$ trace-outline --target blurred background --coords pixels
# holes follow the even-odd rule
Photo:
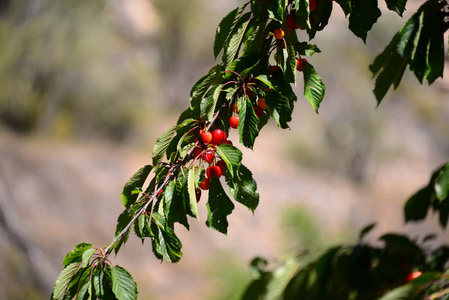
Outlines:
[[[152,147],[159,135],[176,121],[179,115],[188,105],[190,88],[214,64],[212,50],[215,28],[227,13],[243,1],[218,1],[190,0],[188,6],[174,0],[117,0],[101,1],[79,0],[2,0],[0,4],[0,299],[48,299],[54,282],[62,268],[63,257],[76,243],[89,242],[101,247],[111,241],[115,228],[115,221],[122,209],[120,194],[125,181],[139,168],[151,160]],[[238,204],[229,219],[228,237],[206,228],[205,195],[200,203],[200,221],[191,220],[191,231],[176,227],[183,245],[184,256],[180,264],[160,263],[152,254],[150,244],[142,244],[133,236],[112,262],[122,265],[134,275],[139,287],[140,299],[237,299],[251,277],[248,264],[256,255],[276,261],[303,250],[316,251],[338,243],[356,242],[359,230],[373,221],[379,224],[369,236],[373,244],[382,233],[389,231],[409,234],[416,239],[430,232],[438,235],[437,243],[448,241],[448,236],[431,215],[425,223],[403,225],[402,206],[407,198],[428,182],[431,172],[445,162],[449,156],[449,125],[448,80],[440,80],[430,87],[421,84],[408,72],[397,91],[389,93],[378,108],[372,92],[374,85],[368,66],[406,21],[386,10],[368,37],[367,45],[350,33],[340,8],[336,7],[328,27],[313,40],[324,53],[308,58],[327,84],[326,95],[318,116],[303,96],[301,82],[296,88],[298,100],[290,130],[279,130],[272,121],[262,132],[253,151],[244,150],[244,163],[254,173],[261,197],[260,204],[254,215]],[[406,20],[422,1],[409,1]],[[230,137],[236,145],[238,138],[234,131]],[[299,32],[300,38],[307,41],[305,33]]]

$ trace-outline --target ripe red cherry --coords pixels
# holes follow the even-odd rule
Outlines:
[[[213,137],[212,133],[208,131],[205,131],[201,133],[201,138],[204,143],[204,144],[208,144],[211,143]]]
[[[210,164],[213,163],[214,157],[215,156],[214,151],[210,150],[207,150],[203,155],[203,160]]]
[[[270,76],[274,74],[273,73],[277,70],[281,68],[278,66],[269,66],[269,74]]]
[[[406,282],[409,282],[417,278],[422,275],[422,272],[420,271],[416,271],[414,272],[413,272],[407,275]]]
[[[222,174],[220,167],[215,165],[216,166],[211,166],[207,168],[206,173],[209,178],[215,177],[219,179]]]
[[[220,160],[216,162],[216,166],[218,166],[220,168],[222,176],[223,174],[224,176],[226,169],[226,163],[222,160]]]
[[[231,128],[237,129],[239,122],[239,116],[231,116],[229,120],[229,124]]]
[[[222,130],[218,129],[217,129],[212,132],[212,139],[211,143],[216,145],[220,144],[224,141],[226,140],[226,135]]]
[[[199,157],[201,155],[202,151],[201,147],[197,146],[196,146],[193,151],[193,156],[195,159]]]
[[[258,101],[258,106],[262,109],[266,109],[268,107],[265,101],[265,98],[260,98]]]
[[[295,15],[291,14],[286,17],[286,25],[289,29],[290,28],[294,29],[296,21],[296,19]]]
[[[226,141],[222,143],[224,144],[233,145],[232,141],[230,140],[226,140]]]
[[[201,197],[201,189],[195,189],[195,194],[197,203],[200,201]]]
[[[255,112],[255,113],[258,118],[261,118],[262,114],[263,116],[263,111],[259,106],[255,106],[253,107]]]
[[[200,183],[200,189],[204,190],[208,190],[209,188],[210,183],[210,179],[209,178],[205,178],[205,180],[204,181]]]
[[[296,61],[296,69],[299,71],[303,71],[303,62],[307,62],[307,60],[305,59],[301,59],[297,58]]]
[[[318,5],[318,1],[316,0],[310,0],[309,3],[309,9],[310,11],[314,11],[316,10]]]
[[[285,35],[284,31],[280,28],[276,28],[273,32],[275,37],[277,40],[281,40],[284,36]]]

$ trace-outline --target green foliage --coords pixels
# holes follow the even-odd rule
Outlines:
[[[432,175],[428,185],[417,192],[406,201],[404,208],[405,222],[414,221],[419,221],[425,219],[429,210],[432,210],[439,213],[439,217],[440,225],[445,228],[447,225],[449,217],[449,164],[446,164],[438,169]]]
[[[377,76],[374,93],[379,104],[391,86],[393,85],[395,89],[399,86],[404,72],[407,65],[421,83],[426,79],[430,85],[439,77],[443,77],[444,61],[444,32],[449,28],[448,23],[444,21],[445,14],[443,8],[446,2],[440,2],[436,0],[427,0],[408,21],[400,31],[395,35],[390,43],[381,54],[379,54],[370,68],[374,76]]]
[[[362,244],[335,247],[318,254],[307,254],[293,257],[271,272],[266,265],[268,263],[260,258],[256,260],[263,263],[263,269],[243,294],[242,299],[334,299],[338,300],[357,299],[423,299],[424,294],[428,295],[434,292],[432,285],[441,285],[442,274],[439,270],[443,269],[449,258],[443,247],[430,251],[404,236],[389,234],[380,239],[385,242],[383,247],[379,247]],[[424,272],[421,276],[409,282],[408,275],[417,268]],[[439,264],[428,263],[433,260],[437,260]],[[254,269],[255,262],[252,261],[250,268]],[[427,269],[439,271],[426,272]]]
[[[112,289],[114,293],[118,300],[133,300],[137,299],[138,292],[137,291],[137,286],[133,278],[129,272],[123,268],[119,266],[114,266],[111,271],[112,283]]]

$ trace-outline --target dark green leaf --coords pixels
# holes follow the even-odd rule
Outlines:
[[[164,156],[165,151],[166,151],[171,140],[176,131],[176,125],[171,127],[167,130],[158,138],[154,147],[152,156],[153,158],[153,165],[155,165],[161,162]]]
[[[311,56],[316,53],[321,53],[321,51],[317,46],[313,44],[309,44],[306,42],[297,42],[294,47],[297,53],[298,52],[300,55]]]
[[[262,48],[262,44],[265,38],[264,33],[266,23],[266,19],[262,18],[256,18],[250,25],[247,31],[245,39],[245,46],[243,51],[242,56],[253,54],[259,54]]]
[[[308,99],[317,114],[320,105],[324,97],[325,91],[325,85],[323,81],[311,64],[307,62],[303,62],[304,84],[304,96]]]
[[[239,133],[240,137],[240,142],[246,147],[252,149],[254,145],[255,140],[259,133],[258,130],[258,122],[259,120],[254,111],[253,105],[248,98],[246,101],[239,101],[238,104],[239,114],[240,120],[238,126]]]
[[[351,13],[351,1],[349,0],[335,0],[340,6],[342,9],[345,15],[346,16]]]
[[[51,300],[64,300],[68,289],[72,279],[78,270],[80,265],[80,263],[71,263],[65,267],[61,272],[58,277],[56,281],[53,289],[52,296]]]
[[[241,45],[247,29],[250,23],[250,13],[245,13],[239,20],[236,26],[237,28],[235,32],[233,32],[229,39],[224,48],[223,58],[222,59],[225,67],[229,66],[233,60],[235,60]]]
[[[397,13],[398,15],[402,17],[403,12],[405,11],[405,7],[407,2],[407,0],[385,0],[387,5],[388,9],[393,11]]]
[[[134,193],[135,189],[141,189],[147,178],[152,169],[152,165],[146,165],[138,170],[126,183],[123,189],[121,197],[122,197],[122,202],[125,207],[128,208],[133,204],[134,204],[139,194]]]
[[[443,77],[445,55],[444,48],[444,38],[443,34],[439,35],[434,35],[431,37],[428,54],[428,71],[426,74],[426,78],[430,86],[433,82],[440,77]]]
[[[412,70],[419,81],[422,85],[427,68],[428,47],[430,40],[430,33],[426,30],[421,30],[421,34],[420,34],[418,43],[416,47],[415,53],[413,57],[413,61],[410,62],[410,69]]]
[[[143,214],[139,216],[137,220],[134,224],[134,228],[136,236],[140,238],[143,242],[146,237],[153,237],[154,235],[151,230],[151,228],[149,224],[149,218],[147,214]]]
[[[207,204],[208,216],[206,221],[206,225],[211,228],[216,230],[224,234],[227,234],[227,226],[228,228],[227,216],[231,214],[234,208],[234,205],[225,192],[222,187],[220,182],[216,177],[212,177],[210,181],[209,192],[209,196]]]
[[[280,24],[284,23],[284,10],[286,6],[287,2],[286,0],[278,0],[276,1],[272,1],[267,4],[268,17],[271,19],[278,21]]]
[[[201,100],[213,83],[217,84],[216,80],[221,76],[223,69],[222,65],[216,65],[204,76],[195,83],[192,88],[190,92],[190,108],[194,109],[199,106]]]
[[[349,28],[354,34],[362,39],[366,43],[367,32],[371,30],[372,26],[376,23],[378,18],[381,16],[381,12],[378,6],[377,0],[351,0],[351,13],[349,17]]]
[[[107,287],[105,284],[105,280],[104,275],[105,275],[105,271],[102,266],[96,267],[93,273],[93,282],[92,282],[95,292],[96,297],[99,299],[106,299],[105,296],[106,292],[105,291]]]
[[[86,250],[91,249],[93,245],[89,243],[81,243],[77,245],[65,256],[65,257],[63,261],[63,266],[64,268],[68,266],[69,264],[74,263],[78,263],[82,261],[83,254]]]
[[[438,207],[439,213],[439,217],[440,225],[444,228],[446,228],[448,222],[449,216],[449,198],[447,198],[443,201],[442,201]]]
[[[305,24],[303,24],[307,26],[303,27],[309,29],[311,28],[310,19],[309,0],[295,0],[295,10],[297,15],[299,15]]]
[[[114,293],[118,300],[136,300],[138,293],[137,289],[137,285],[130,273],[127,270],[117,265],[113,267],[111,272],[112,278],[112,289]]]
[[[364,237],[370,232],[371,232],[371,231],[376,225],[376,223],[372,223],[368,225],[364,228],[362,230],[359,235],[359,239],[360,241],[363,240]]]
[[[213,119],[215,110],[217,104],[218,98],[222,90],[223,85],[220,84],[215,86],[209,90],[203,99],[201,100],[200,107],[201,116],[205,117],[209,122]]]
[[[393,83],[396,88],[399,84],[405,71],[407,65],[407,61],[395,53],[386,64],[383,69],[377,77],[375,83],[375,87],[373,91],[379,105]]]
[[[226,163],[227,169],[230,173],[233,178],[236,174],[238,169],[241,163],[242,158],[242,154],[240,150],[237,148],[231,145],[225,144],[223,144],[216,147],[216,150],[218,154],[225,163]]]
[[[290,105],[291,103],[288,98],[281,95],[273,90],[267,90],[266,93],[266,102],[271,112],[273,118],[279,126],[283,129],[289,128],[288,123],[292,118],[293,106]]]
[[[407,284],[399,287],[387,293],[382,297],[378,300],[397,300],[418,299],[414,297],[417,296],[420,290],[421,290],[429,283],[437,279],[442,274],[435,272],[430,273],[424,273],[416,279],[411,281]]]
[[[253,212],[257,208],[259,201],[259,195],[257,192],[257,182],[253,179],[251,171],[248,168],[241,164],[239,168],[236,176],[232,178],[226,177],[227,181],[230,188],[230,192],[234,199],[245,206]]]
[[[133,217],[133,213],[127,209],[121,213],[118,218],[117,223],[115,234],[115,238],[116,237],[123,231],[124,231],[127,226],[131,221]],[[122,245],[126,243],[129,237],[130,229],[131,228],[127,228],[126,231],[113,247],[115,254],[117,254]]]
[[[222,20],[217,28],[215,37],[214,46],[214,54],[215,58],[216,58],[232,34],[235,28],[237,23],[248,3],[245,3],[232,11],[224,18]]]
[[[179,261],[182,256],[182,250],[181,252],[182,245],[181,243],[175,234],[173,228],[167,225],[167,221],[164,217],[157,213],[153,213],[152,217],[155,223],[152,224],[152,229],[155,234],[153,241],[153,251],[160,260],[163,256],[169,261],[174,263]]]
[[[429,209],[431,202],[431,197],[433,192],[431,187],[428,186],[420,190],[407,200],[404,206],[404,212],[405,222],[422,220],[426,218],[428,209]]]

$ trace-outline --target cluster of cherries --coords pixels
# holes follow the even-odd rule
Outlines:
[[[263,111],[268,107],[265,101],[265,97],[264,99],[263,97],[258,99],[257,103],[258,104],[253,106],[254,111],[257,117],[260,119],[263,114]],[[238,129],[239,119],[238,112],[239,114],[238,108],[236,103],[234,103],[233,106],[233,114],[234,115],[229,118],[229,126],[234,129]],[[248,93],[250,94],[250,99],[252,93]]]
[[[227,136],[225,132],[220,129],[217,129],[213,131],[208,131],[200,130],[200,137],[202,141],[206,148],[205,151],[201,145],[197,145],[193,151],[193,155],[195,159],[201,158],[201,159],[210,165],[206,168],[206,176],[204,181],[200,183],[200,189],[204,190],[208,190],[209,188],[210,179],[213,177],[219,178],[224,175],[226,168],[226,163],[222,160],[217,160],[216,155],[216,151],[215,146],[222,144],[228,144],[232,145],[232,141],[227,140]],[[197,201],[199,201],[198,192],[197,193]]]

